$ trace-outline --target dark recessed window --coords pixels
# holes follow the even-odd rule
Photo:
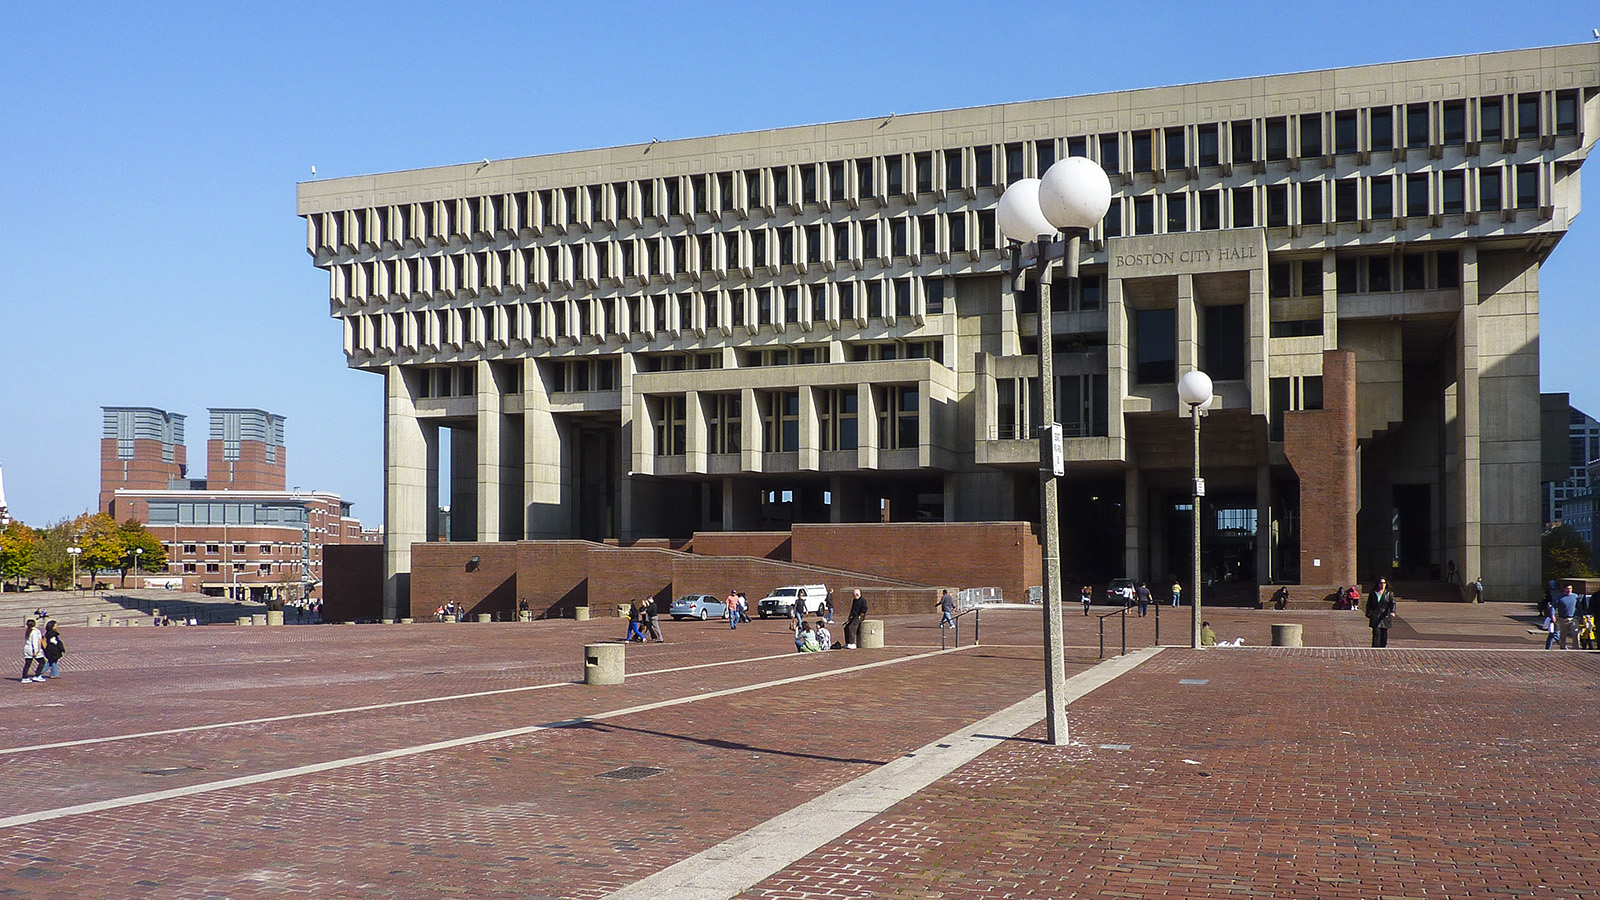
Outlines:
[[[1088,139],[1084,137],[1074,137],[1067,140],[1067,156],[1086,157],[1089,155],[1088,150]]]
[[[1426,289],[1426,256],[1422,254],[1405,254],[1402,263],[1402,289],[1408,291],[1420,291]]]
[[[1176,361],[1175,357],[1176,341],[1176,310],[1170,309],[1138,310],[1135,315],[1135,378],[1138,383],[1151,384],[1175,382]]]
[[[1369,124],[1370,146],[1373,152],[1392,149],[1394,145],[1393,110],[1389,107],[1382,107],[1370,110]]]
[[[1372,179],[1370,200],[1371,206],[1371,218],[1376,219],[1384,219],[1393,217],[1394,212],[1393,199],[1393,179],[1387,176],[1380,176]]]
[[[1321,296],[1323,292],[1324,276],[1321,259],[1302,260],[1299,265],[1301,280],[1301,296]],[[1318,332],[1320,335],[1320,319]]]
[[[1406,175],[1406,207],[1405,214],[1409,217],[1418,217],[1425,216],[1429,213],[1428,194],[1428,176],[1425,172]]]
[[[1022,143],[1012,143],[1005,146],[1006,160],[1006,176],[1008,184],[1016,182],[1024,177],[1024,147]]]
[[[1265,120],[1265,145],[1266,159],[1270,161],[1287,159],[1288,154],[1288,143],[1287,120],[1282,117],[1273,117]]]
[[[1517,167],[1516,174],[1516,204],[1518,209],[1534,209],[1538,203],[1538,165],[1526,165]]]
[[[1202,230],[1215,230],[1221,228],[1221,192],[1216,190],[1202,191],[1198,196],[1198,227]]]
[[[1121,172],[1120,148],[1118,134],[1111,133],[1099,136],[1100,148],[1100,159],[1102,167],[1108,174],[1116,174]]]
[[[1184,231],[1187,227],[1187,213],[1186,194],[1176,193],[1165,196],[1166,209],[1166,233],[1175,233]]]
[[[1036,171],[1041,177],[1056,161],[1056,148],[1054,140],[1038,140],[1035,145]]]
[[[1266,188],[1266,223],[1268,227],[1286,227],[1289,223],[1289,189],[1287,185],[1271,185]]]
[[[950,216],[948,224],[950,235],[950,249],[954,252],[963,252],[969,249],[967,245],[966,226],[966,214],[957,213]]]
[[[1289,262],[1277,262],[1269,264],[1268,275],[1269,297],[1276,299],[1291,297],[1293,292],[1293,265]]]
[[[1538,95],[1526,94],[1517,97],[1517,135],[1520,140],[1538,137],[1539,129]]]
[[[1203,369],[1215,380],[1238,380],[1245,377],[1247,358],[1244,304],[1204,307],[1203,326]]]
[[[1461,171],[1451,171],[1443,173],[1441,194],[1442,202],[1442,212],[1446,214],[1460,214],[1464,212],[1464,189],[1465,173]]]
[[[1153,166],[1152,157],[1152,140],[1151,133],[1147,131],[1135,131],[1131,137],[1133,172],[1150,172]]]
[[[888,195],[896,196],[904,194],[904,185],[903,158],[899,156],[893,156],[885,159],[886,190]]]
[[[1359,276],[1361,259],[1357,257],[1340,256],[1336,260],[1336,292],[1340,295],[1360,293]]]
[[[1323,151],[1322,130],[1322,116],[1318,114],[1308,114],[1300,116],[1300,157],[1307,158],[1321,156]]]
[[[1496,211],[1501,210],[1503,205],[1502,194],[1502,177],[1500,168],[1486,168],[1479,171],[1480,184],[1479,189],[1479,209],[1486,211]]]
[[[789,187],[788,170],[784,168],[771,169],[773,186],[773,200],[775,204],[781,205],[789,203]],[[669,209],[671,204],[669,197]],[[672,184],[669,179],[668,185]]]
[[[1445,289],[1453,289],[1460,287],[1460,263],[1459,254],[1454,251],[1443,251],[1435,254],[1437,288]]]
[[[1500,140],[1503,135],[1503,123],[1502,104],[1500,98],[1485,98],[1480,101],[1480,127],[1481,139],[1485,141]]]
[[[859,197],[870,197],[874,192],[874,159],[857,159],[857,193]]]
[[[1301,209],[1301,222],[1305,225],[1321,224],[1323,220],[1323,207],[1321,187],[1320,182],[1304,182],[1300,185],[1301,189],[1300,203]]]
[[[847,186],[844,162],[833,162],[828,165],[829,197],[831,201],[837,202],[845,200]]]
[[[1406,110],[1406,148],[1418,148],[1427,146],[1429,137],[1428,130],[1428,103],[1409,104]]]
[[[983,210],[978,212],[978,232],[980,249],[997,249],[999,245],[996,225],[995,214],[993,210]]]
[[[1154,198],[1150,196],[1134,197],[1135,235],[1146,235],[1154,233]]]
[[[1335,152],[1339,154],[1355,153],[1358,149],[1358,128],[1357,111],[1339,111],[1335,115]]]
[[[964,186],[963,177],[963,163],[961,151],[956,150],[945,151],[946,185],[947,190],[958,190]]]
[[[1357,222],[1358,216],[1359,178],[1346,178],[1335,182],[1335,210],[1336,220],[1340,222]]]
[[[1390,256],[1367,256],[1368,270],[1368,292],[1388,292],[1392,290],[1391,266]]]
[[[1185,163],[1184,128],[1167,128],[1164,132],[1165,168],[1172,170],[1184,169]]]
[[[1560,135],[1575,135],[1577,130],[1577,118],[1578,102],[1577,95],[1572,92],[1563,92],[1556,95],[1555,110],[1555,134]]]
[[[1118,237],[1122,236],[1122,212],[1123,206],[1122,199],[1113,197],[1104,221],[1105,235],[1108,238]]]
[[[931,153],[919,153],[914,156],[914,161],[916,184],[917,193],[927,193],[933,191],[934,177],[933,159]]]
[[[1232,220],[1232,228],[1246,228],[1254,226],[1254,214],[1253,191],[1250,187],[1239,187],[1232,190],[1232,204],[1231,208]]]
[[[994,173],[993,150],[991,146],[977,147],[974,153],[975,173],[975,182],[978,187],[986,187],[994,185]]]
[[[1221,125],[1201,125],[1197,131],[1197,165],[1202,166],[1216,166],[1219,162],[1219,132]]]
[[[1233,122],[1230,127],[1231,143],[1231,159],[1233,163],[1240,164],[1252,161],[1254,150],[1253,143],[1252,122],[1247,120]]]
[[[1441,142],[1446,145],[1460,145],[1465,143],[1465,101],[1453,101],[1443,104],[1441,126]]]

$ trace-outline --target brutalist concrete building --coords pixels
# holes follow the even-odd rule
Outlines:
[[[1580,210],[1579,169],[1600,130],[1600,45],[1586,44],[1425,60],[870,119],[310,182],[298,187],[310,255],[326,271],[349,365],[386,378],[386,593],[404,595],[411,543],[428,539],[441,502],[451,506],[451,540],[618,539],[783,529],[794,523],[1038,520],[1037,296],[1012,279],[993,213],[1001,191],[1067,155],[1089,156],[1112,174],[1114,204],[1091,238],[1084,278],[1053,313],[1058,418],[1068,433],[1062,521],[1065,575],[1076,582],[1127,574],[1156,581],[1186,571],[1190,549],[1188,424],[1175,399],[1175,377],[1194,367],[1212,375],[1221,399],[1203,423],[1205,572],[1215,583],[1339,585],[1381,574],[1422,582],[1481,576],[1497,597],[1523,596],[1539,582],[1538,269]],[[441,498],[439,432],[449,429],[449,480]]]

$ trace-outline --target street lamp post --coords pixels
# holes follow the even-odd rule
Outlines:
[[[132,552],[133,556],[133,564],[135,583],[135,587],[137,590],[140,567],[140,558],[145,551],[141,548],[134,548]]]
[[[1042,561],[1045,586],[1044,609],[1044,640],[1046,660],[1047,740],[1053,746],[1068,742],[1062,638],[1061,585],[1058,521],[1058,477],[1064,474],[1062,430],[1056,418],[1053,376],[1052,263],[1061,261],[1069,287],[1078,277],[1080,238],[1104,218],[1112,196],[1109,180],[1100,166],[1083,157],[1069,157],[1054,164],[1041,179],[1022,179],[1009,186],[999,201],[996,213],[997,225],[1006,239],[1017,244],[1012,253],[1012,275],[1018,285],[1024,282],[1028,270],[1033,270],[1039,298],[1038,341],[1040,409],[1047,422],[1038,428],[1043,536]],[[1066,242],[1055,241],[1057,232],[1065,233]]]
[[[1205,486],[1200,473],[1200,416],[1211,404],[1214,398],[1212,380],[1203,371],[1193,370],[1182,376],[1177,386],[1179,400],[1188,405],[1192,424],[1193,451],[1192,460],[1192,525],[1193,529],[1192,606],[1192,649],[1201,648],[1202,612],[1201,583],[1201,501],[1205,494]]]
[[[82,549],[76,546],[68,547],[66,552],[71,556],[72,564],[72,582],[75,592],[78,588],[78,582],[77,569],[79,557],[82,553]]]

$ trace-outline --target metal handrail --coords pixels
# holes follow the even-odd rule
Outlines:
[[[1099,658],[1104,658],[1105,652],[1105,638],[1104,631],[1106,619],[1112,616],[1121,616],[1121,647],[1119,655],[1127,655],[1127,615],[1135,606],[1126,605],[1114,611],[1098,615],[1099,635]],[[1155,609],[1155,645],[1160,647],[1160,613],[1161,605],[1153,600],[1151,604]]]
[[[980,607],[973,607],[958,613],[952,617],[952,624],[949,630],[954,632],[953,637],[956,647],[960,648],[959,631],[959,623],[962,618],[970,614],[974,617],[972,642],[973,647],[979,643]],[[941,649],[948,649],[947,640],[950,636],[944,626],[941,618]]]

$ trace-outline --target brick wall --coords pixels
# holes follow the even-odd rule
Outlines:
[[[335,622],[377,619],[382,615],[382,597],[384,561],[384,548],[377,544],[353,544],[325,548],[322,584],[320,590],[324,605],[324,621]]]
[[[796,525],[793,530],[791,559],[797,563],[849,569],[919,584],[957,588],[999,586],[1009,601],[1025,602],[1027,586],[1042,584],[1040,544],[1032,524],[1023,522],[988,523],[915,523]]]
[[[1355,353],[1347,350],[1330,350],[1323,353],[1323,410],[1292,411],[1285,414],[1284,454],[1300,480],[1300,579],[1306,583],[1354,583],[1356,579],[1356,515],[1359,504],[1356,449]]]
[[[791,547],[791,537],[789,532],[697,532],[694,536],[692,548],[695,553],[708,556],[743,556],[788,561],[792,560]]]
[[[260,441],[246,440],[240,441],[239,460],[226,460],[223,440],[209,440],[207,447],[207,487],[212,490],[269,490],[280,491],[286,489],[286,447],[277,447],[275,463],[267,460],[267,444]]]
[[[435,542],[412,544],[411,600],[410,616],[419,620],[431,618],[439,607],[453,600],[467,617],[482,613],[498,614],[501,619],[514,618],[520,565],[518,543],[448,543]],[[479,560],[475,565],[470,562],[475,557]]]

